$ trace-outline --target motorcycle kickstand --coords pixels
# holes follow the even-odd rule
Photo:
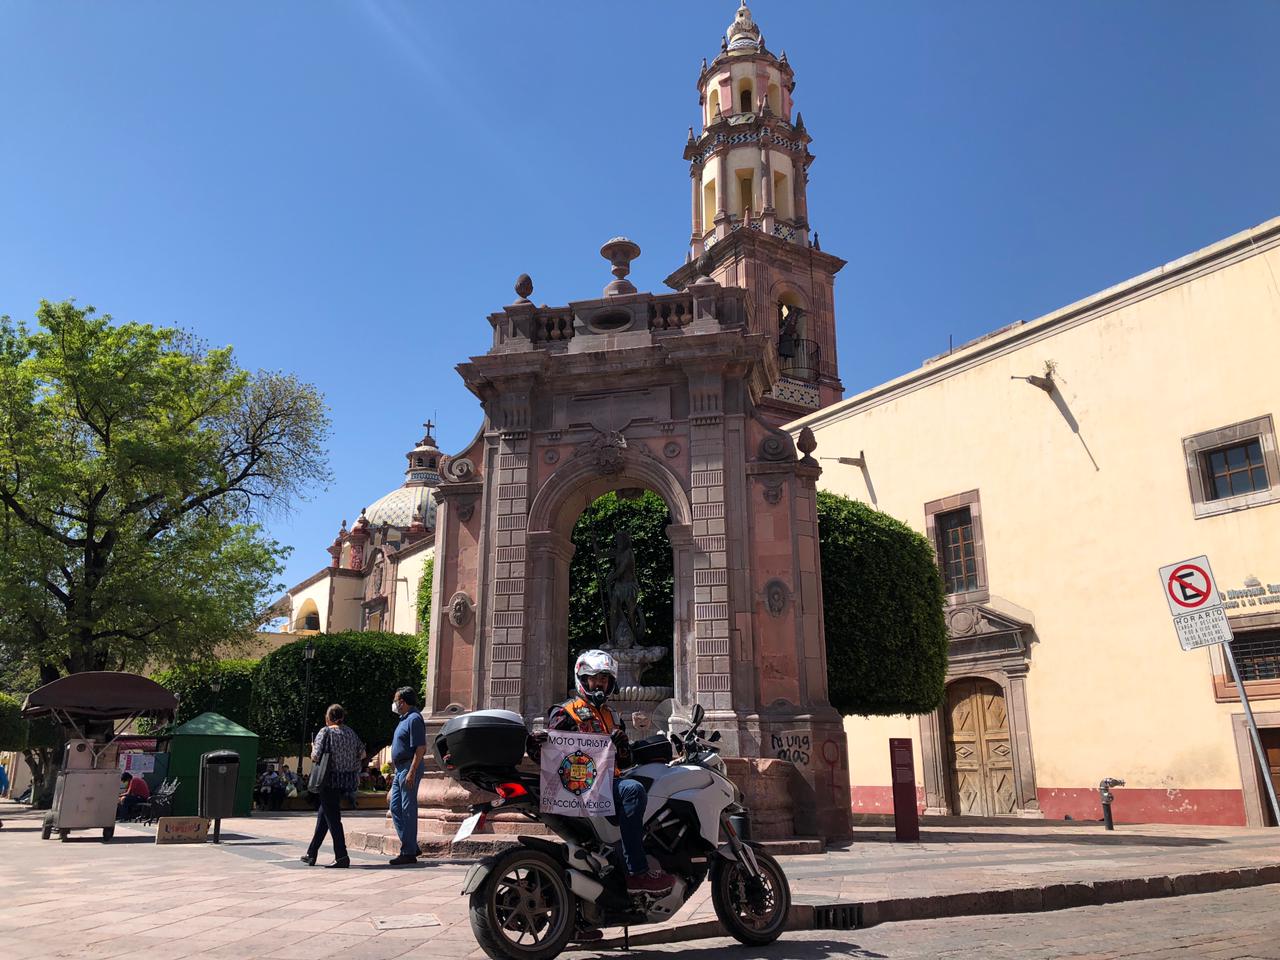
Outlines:
[[[624,925],[623,930],[624,946],[624,950],[629,952],[630,948],[629,943],[629,927]]]

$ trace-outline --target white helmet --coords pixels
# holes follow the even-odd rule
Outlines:
[[[576,690],[580,697],[597,707],[602,706],[606,699],[618,690],[616,660],[608,652],[594,648],[580,654],[575,664],[574,671]],[[610,681],[606,691],[593,691],[588,689],[585,683],[587,677],[600,674],[607,674]]]

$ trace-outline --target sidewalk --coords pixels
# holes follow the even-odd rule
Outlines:
[[[348,960],[387,960],[420,951],[425,943],[435,958],[480,956],[468,926],[466,900],[459,895],[466,864],[428,861],[410,868],[389,868],[384,857],[353,851],[353,870],[310,869],[298,862],[313,822],[304,814],[276,814],[224,822],[222,846],[154,846],[151,829],[122,824],[112,843],[74,834],[68,843],[39,840],[40,815],[0,802],[0,940],[7,958],[146,956],[150,960],[201,958],[304,960],[333,956]],[[1011,891],[1037,890],[1039,901],[1017,909],[1050,909],[1126,892],[1122,883],[1169,877],[1167,892],[1150,886],[1144,892],[1172,894],[1225,885],[1228,875],[1280,883],[1280,831],[1126,825],[1109,834],[1096,824],[1019,823],[1006,826],[925,826],[920,844],[895,844],[886,828],[860,827],[853,845],[821,855],[782,858],[797,904],[861,903],[865,922],[933,915],[945,907],[955,913],[991,913]],[[710,934],[711,903],[705,885],[677,917],[682,939]],[[440,925],[377,931],[371,918],[434,914]],[[636,928],[633,943],[655,931]],[[363,817],[343,815],[353,828]]]

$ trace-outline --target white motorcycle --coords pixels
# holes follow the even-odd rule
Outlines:
[[[644,783],[648,796],[644,817],[644,843],[651,867],[659,866],[676,879],[666,895],[628,895],[619,828],[611,818],[570,817],[540,812],[538,775],[515,769],[525,756],[527,731],[520,715],[506,710],[480,710],[448,720],[435,741],[435,753],[443,769],[462,783],[497,794],[497,799],[474,806],[454,839],[466,838],[496,809],[515,812],[546,825],[560,840],[520,835],[519,846],[473,865],[462,890],[470,896],[470,922],[479,945],[493,960],[551,960],[572,941],[589,942],[605,926],[637,926],[669,920],[709,875],[715,912],[729,934],[746,945],[761,946],[776,940],[786,925],[791,901],[788,882],[778,862],[749,839],[749,820],[738,789],[727,777],[716,746],[718,731],[707,738],[699,728],[705,713],[696,703],[687,722],[676,717],[670,700],[655,711],[655,726],[667,732],[631,745],[636,765],[621,775]]]

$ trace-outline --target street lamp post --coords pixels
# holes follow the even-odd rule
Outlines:
[[[216,676],[210,680],[210,689],[213,695],[212,702],[212,710],[216,713],[218,709],[219,699],[219,694],[222,686],[220,677]]]
[[[304,696],[297,764],[295,772],[300,778],[302,773],[303,754],[304,746],[307,741],[307,716],[309,712],[309,702],[311,686],[311,667],[315,652],[312,642],[308,639],[303,653],[305,668]]]

